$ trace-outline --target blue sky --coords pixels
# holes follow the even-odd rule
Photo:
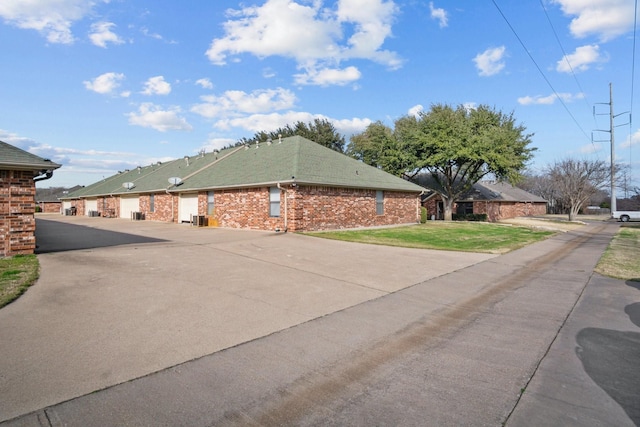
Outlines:
[[[64,165],[40,187],[86,185],[122,170],[219,148],[260,131],[318,118],[330,120],[347,138],[378,119],[392,126],[393,120],[439,103],[473,105],[486,104],[513,115],[533,134],[533,146],[538,148],[532,166],[535,170],[565,158],[610,160],[609,133],[592,131],[609,129],[609,83],[613,84],[616,160],[631,166],[630,177],[640,186],[640,121],[629,124],[629,113],[636,110],[632,100],[634,73],[634,0],[433,1],[403,0],[309,0],[181,1],[161,0],[1,0],[0,5],[0,50],[4,62],[0,72],[0,140]]]

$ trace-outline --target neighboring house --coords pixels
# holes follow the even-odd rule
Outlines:
[[[487,181],[482,181],[473,185],[472,189],[462,196],[454,205],[454,212],[458,214],[486,214],[488,221],[495,222],[500,220],[522,216],[546,215],[547,201],[540,197],[506,183]],[[442,198],[434,192],[423,198],[423,206],[427,207],[428,217],[434,216],[438,219],[442,219],[444,214]]]
[[[60,198],[65,196],[70,193],[78,190],[82,188],[82,186],[76,186],[68,189],[60,187],[36,189],[36,203],[40,211],[44,213],[63,213],[62,208],[62,202]]]
[[[0,257],[12,256],[19,254],[32,254],[35,249],[35,199],[36,181],[49,179],[60,165],[34,155],[4,142],[0,141]]]
[[[184,222],[201,225],[267,230],[311,231],[415,223],[419,221],[420,201],[419,195],[424,191],[422,187],[365,164],[299,136],[206,153],[124,171],[62,197],[64,212],[74,208],[78,215],[101,216],[174,222]]]

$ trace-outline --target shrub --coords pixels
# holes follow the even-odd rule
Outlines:
[[[487,214],[454,214],[456,213],[452,214],[452,220],[457,221],[469,221],[486,222],[487,220]]]
[[[427,211],[426,207],[421,207],[420,221],[422,224],[426,223],[426,222],[428,218]]]

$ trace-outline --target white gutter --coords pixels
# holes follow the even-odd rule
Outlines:
[[[287,215],[288,215],[287,194],[287,189],[281,186],[280,182],[277,183],[277,188],[281,190],[284,190],[285,203],[284,204],[284,232],[286,233],[288,230],[288,219]]]

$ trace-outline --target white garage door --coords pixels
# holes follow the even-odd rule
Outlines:
[[[97,199],[87,199],[85,202],[85,215],[88,216],[90,211],[97,211]]]
[[[191,221],[191,216],[194,215],[194,216],[198,214],[198,194],[181,194],[179,200],[179,218],[180,222],[187,222]]]
[[[131,212],[139,212],[139,197],[120,197],[120,218],[131,219]]]
[[[66,209],[70,209],[72,206],[72,202],[70,201],[63,201],[62,204],[63,213]]]

